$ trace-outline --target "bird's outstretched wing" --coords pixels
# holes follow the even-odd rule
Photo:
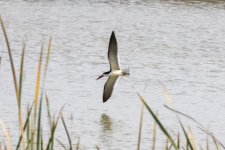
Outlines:
[[[110,76],[104,86],[103,101],[104,102],[105,102],[111,97],[114,87],[115,84],[118,78],[118,76],[111,76],[111,78]]]
[[[118,48],[116,39],[114,31],[112,31],[112,32],[109,43],[108,52],[108,57],[111,71],[112,70],[119,70],[119,66],[118,53]]]

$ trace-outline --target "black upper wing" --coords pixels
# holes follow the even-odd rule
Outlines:
[[[110,65],[110,69],[113,70],[119,70],[119,66],[118,53],[118,48],[116,39],[114,31],[112,31],[112,32],[109,43],[108,52],[108,57]]]

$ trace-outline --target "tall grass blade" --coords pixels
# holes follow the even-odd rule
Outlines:
[[[36,83],[35,93],[34,106],[34,113],[35,113],[34,117],[36,118],[36,112],[38,104],[38,100],[39,96],[40,85],[41,71],[42,62],[43,52],[43,46],[42,44],[39,58],[38,69]]]
[[[192,132],[191,128],[189,126],[189,138],[194,150],[197,150],[197,146],[196,141]]]
[[[195,150],[194,149],[190,140],[184,127],[181,121],[179,119],[179,122],[182,128],[182,130],[185,136],[187,143],[187,150],[188,148],[189,146],[191,150]]]
[[[33,150],[34,138],[35,132],[34,130],[36,129],[37,113],[38,102],[39,96],[40,87],[41,71],[42,62],[43,52],[43,46],[42,44],[39,57],[38,66],[37,76],[35,88],[34,104],[34,118],[32,127],[31,132],[31,149]]]
[[[173,140],[168,132],[158,118],[154,113],[147,103],[145,101],[143,97],[138,93],[138,95],[140,99],[143,103],[144,105],[147,109],[151,115],[158,125],[162,131],[166,136],[172,145],[173,145],[174,149],[178,150],[178,148],[174,140]]]
[[[217,141],[214,137],[213,135],[212,137],[213,141],[216,148],[218,150],[220,149]]]
[[[3,131],[5,137],[6,143],[7,141],[6,148],[8,150],[12,150],[12,146],[11,139],[9,132],[4,123],[0,120],[0,127]]]
[[[141,142],[142,126],[143,122],[143,114],[144,106],[142,102],[141,107],[141,113],[140,118],[139,131],[138,139],[137,150],[140,150]]]
[[[180,136],[178,131],[177,138],[177,144],[179,150],[180,148]]]
[[[186,150],[189,150],[189,144],[187,140],[186,141]]]
[[[169,106],[172,107],[173,107],[173,101],[171,95],[170,95],[165,83],[163,83],[163,93]]]
[[[45,81],[47,74],[48,67],[50,56],[51,49],[52,45],[52,38],[50,37],[48,46],[48,50],[46,60],[44,74],[44,81]]]
[[[7,47],[10,60],[10,63],[13,76],[14,84],[15,91],[16,93],[16,97],[18,101],[18,89],[17,82],[16,73],[14,65],[14,63],[12,55],[11,49],[8,38],[4,25],[3,21],[0,15],[0,21],[1,25],[5,40]]]
[[[19,111],[20,113],[21,107],[21,102],[22,92],[23,78],[23,73],[24,63],[25,49],[25,44],[24,42],[21,56],[21,60],[20,63],[21,61],[20,66],[20,72],[19,87],[19,96],[18,105]]]
[[[30,107],[28,111],[27,117],[23,129],[25,131],[26,130],[27,132],[29,132],[29,128],[28,125],[29,125],[30,115],[31,115],[32,109],[33,108],[33,103],[30,109]],[[18,150],[20,146],[21,143],[21,140],[22,140],[22,135],[21,134],[18,143],[17,144],[16,150]],[[29,133],[27,134],[27,137],[29,137]],[[27,128],[28,128],[28,129]],[[26,129],[27,129],[27,130]],[[29,138],[28,139],[29,139]]]
[[[66,146],[60,141],[57,139],[55,140],[61,145],[64,150],[67,150]]]
[[[177,114],[179,114],[186,117],[187,118],[191,120],[197,124],[198,124],[200,129],[207,134],[211,136],[211,138],[214,138],[221,147],[225,150],[225,147],[222,142],[215,137],[212,132],[208,131],[202,124],[195,119],[191,117],[188,115],[176,110],[171,108],[168,106],[164,105],[166,108],[176,113]]]
[[[154,121],[153,128],[153,132],[152,145],[152,150],[155,150],[156,145],[155,147],[156,144],[156,140],[157,128],[156,129],[157,125],[156,121]],[[156,115],[157,117],[157,114]]]
[[[215,140],[217,144],[217,146],[220,145],[224,150],[225,148],[225,146],[221,143],[222,142],[218,140],[213,134],[213,133],[210,132],[210,136],[214,139],[212,140]]]
[[[11,68],[13,77],[14,85],[16,96],[17,101],[19,109],[18,112],[19,110],[19,121],[20,129],[23,136],[23,123],[22,116],[20,112],[20,105],[19,92],[17,82],[16,73],[14,65],[14,63],[12,55],[11,49],[8,38],[5,28],[4,23],[0,15],[0,22],[4,36],[6,43],[9,57],[10,61]],[[23,149],[25,149],[24,137],[23,139],[22,137],[22,141]]]
[[[156,126],[155,125],[157,124],[154,123],[153,136],[152,150],[155,150],[156,140]]]
[[[80,139],[79,137],[76,145],[76,150],[79,150],[80,146]]]
[[[27,140],[26,143],[27,141],[26,148],[26,149],[30,149],[30,116],[33,106],[33,104],[30,108],[28,104],[27,108],[27,112],[26,121],[24,127],[24,131],[26,131],[26,136],[27,134],[26,138]],[[20,148],[19,147],[20,142],[19,140],[18,144],[17,148]],[[22,137],[21,135],[20,139]],[[17,149],[15,149],[17,150],[19,149]]]
[[[69,143],[69,147],[70,145],[69,149],[72,150],[72,145],[71,138],[68,131],[65,121],[63,115],[61,115],[62,122],[67,135],[67,136]]]
[[[191,120],[200,126],[200,128],[205,129],[205,127],[199,122],[195,119],[186,114],[176,110],[166,105],[164,105],[166,108],[176,113],[177,114],[179,114],[186,117],[187,118]]]
[[[44,145],[43,134],[43,130],[41,128],[41,150],[44,150]]]
[[[62,111],[64,107],[65,106],[63,106],[60,111],[57,117],[56,121],[53,121],[52,126],[50,137],[48,141],[46,149],[49,150],[51,148],[53,148],[54,137],[55,131],[57,127],[59,119],[61,115]]]
[[[48,141],[46,149],[48,150],[53,149],[54,135],[58,122],[58,118],[56,121],[53,121],[53,125],[51,130],[50,137]]]
[[[48,121],[50,126],[50,130],[52,126],[52,122],[50,108],[49,99],[47,95],[45,95],[46,101],[47,110],[48,114]]]
[[[38,120],[38,124],[37,128],[38,126],[37,131],[37,140],[36,145],[37,143],[36,147],[37,145],[37,149],[35,150],[39,150],[41,142],[41,138],[40,140],[41,136],[40,138],[41,134],[41,124],[42,110],[42,95],[40,99],[39,110]]]
[[[19,119],[21,123],[21,133],[22,137],[23,149],[25,149],[24,134],[24,130],[22,126],[23,117],[22,117],[21,102],[22,93],[23,77],[23,72],[24,64],[25,48],[25,43],[23,43],[22,55],[21,56],[20,72],[19,87],[19,91],[18,104],[18,108],[19,118],[21,119]]]
[[[49,40],[48,49],[47,56],[45,65],[44,74],[42,87],[42,91],[41,95],[42,97],[44,92],[45,88],[44,90],[45,86],[45,82],[47,74],[48,67],[50,55],[51,47],[52,40],[51,36]],[[43,49],[42,47],[42,51],[43,53]]]
[[[37,117],[36,113],[37,114],[38,101],[39,97],[40,86],[41,70],[42,63],[43,51],[43,44],[41,47],[39,58],[38,68],[37,75],[36,83],[35,87],[35,91],[34,106],[34,115],[32,127],[31,132],[31,150],[33,150],[34,142],[34,138],[36,126]]]

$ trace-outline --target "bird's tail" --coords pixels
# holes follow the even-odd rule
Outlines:
[[[130,75],[130,68],[127,68],[123,70],[124,75]]]

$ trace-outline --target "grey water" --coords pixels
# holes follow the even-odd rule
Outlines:
[[[23,0],[0,0],[0,14],[4,20],[12,48],[16,69],[19,73],[19,64],[23,40],[26,41],[26,50],[22,108],[26,111],[27,105],[32,103],[35,91],[35,84],[39,52],[43,42],[45,49],[50,35],[53,40],[53,44],[47,77],[45,90],[50,102],[52,113],[56,114],[65,103],[63,112],[75,144],[79,137],[81,146],[87,149],[94,149],[96,145],[102,149],[113,150],[136,149],[141,105],[137,92],[144,96],[149,104],[158,115],[161,120],[172,133],[180,129],[175,114],[164,107],[168,103],[165,96],[164,85],[172,98],[173,108],[191,116],[200,122],[206,127],[211,130],[220,141],[225,144],[224,116],[225,112],[225,7],[224,1],[210,0],[201,1],[195,0],[137,0],[119,1],[97,0],[89,1],[69,0],[65,1],[61,0]],[[0,119],[11,129],[10,133],[15,141],[18,127],[17,112],[17,107],[8,55],[2,32],[0,32],[0,55],[1,59],[0,76]],[[102,93],[106,79],[96,80],[99,75],[109,69],[107,57],[107,49],[110,35],[113,29],[116,34],[120,58],[121,68],[130,68],[130,76],[120,78],[112,96],[106,103],[102,103]],[[153,118],[145,110],[141,149],[151,149]],[[195,137],[200,145],[206,142],[206,134],[198,129],[197,125],[189,120],[181,117],[187,126],[192,128]],[[57,137],[61,142],[67,143],[64,129],[57,130]],[[164,138],[158,130],[160,142],[155,145],[161,150],[164,146]],[[62,149],[59,144],[58,149]]]

